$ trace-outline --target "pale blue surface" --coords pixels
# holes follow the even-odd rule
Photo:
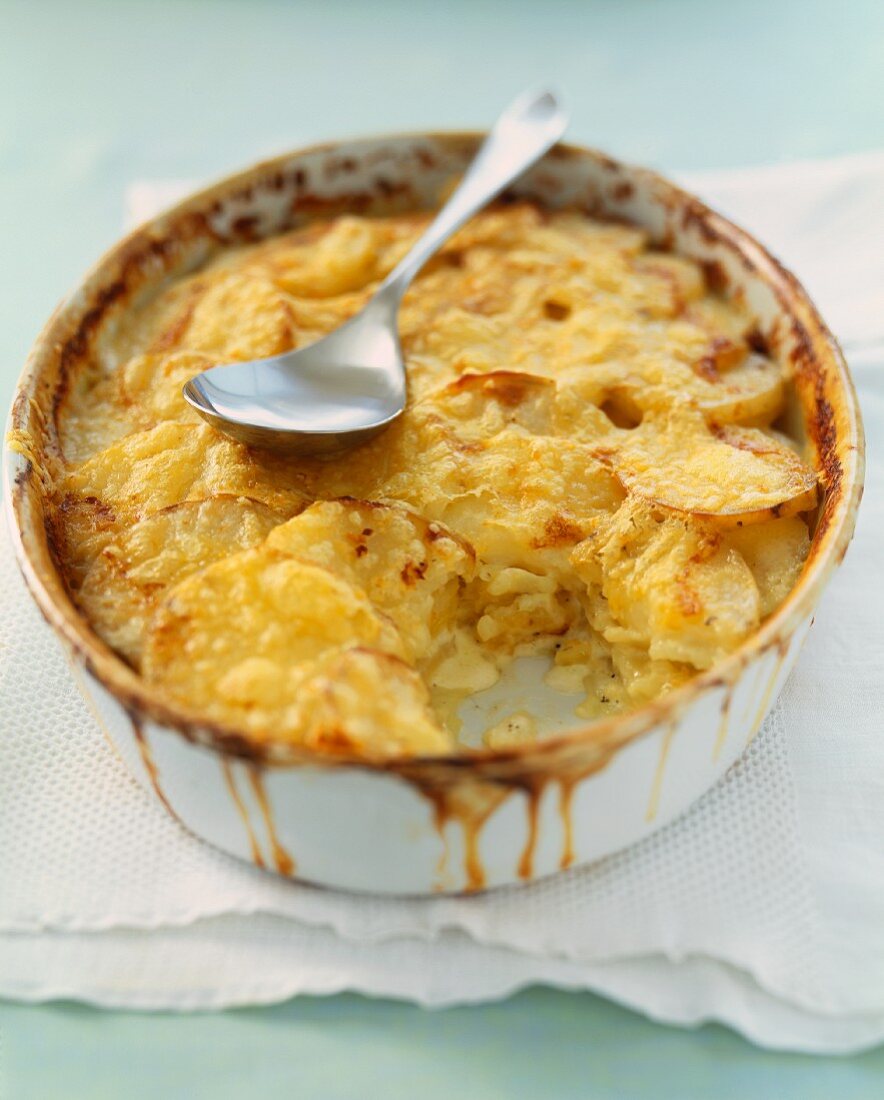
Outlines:
[[[593,997],[537,989],[496,1005],[431,1013],[389,1001],[368,1001],[357,997],[303,998],[278,1007],[193,1016],[110,1014],[68,1004],[33,1009],[0,1005],[0,1028],[8,1078],[4,1100],[87,1100],[293,1097],[304,1100],[616,1100],[876,1100],[884,1094],[884,1050],[850,1059],[821,1059],[756,1051],[720,1027],[706,1027],[697,1032],[666,1029]]]
[[[13,3],[0,0],[0,255],[6,275],[0,300],[0,399],[5,406],[30,341],[57,300],[120,230],[123,185],[135,177],[209,178],[270,152],[316,139],[386,129],[484,125],[519,86],[551,76],[567,91],[575,121],[570,135],[630,159],[672,168],[737,165],[856,151],[884,145],[884,2],[632,0],[622,2],[385,0],[381,3],[301,3],[187,0],[153,2]],[[874,1097],[884,1095],[884,1051],[852,1059],[812,1059],[759,1052],[717,1026],[690,1033],[666,1029],[592,997],[534,990],[501,1005],[428,1014],[410,1007],[345,996],[212,1016],[184,1017],[103,1013],[68,1005],[27,1008],[0,1004],[0,1099],[298,1095],[304,1097],[629,1097]]]

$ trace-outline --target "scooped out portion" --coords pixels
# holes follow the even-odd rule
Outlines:
[[[243,447],[196,420],[180,389],[191,375],[220,363],[266,356],[307,345],[355,314],[425,226],[430,215],[352,216],[316,221],[260,243],[224,252],[116,316],[72,379],[56,416],[64,467],[52,486],[51,539],[71,594],[98,634],[140,673],[158,695],[192,720],[225,728],[258,745],[297,745],[319,754],[377,759],[453,753],[462,743],[461,708],[490,688],[517,658],[543,658],[549,690],[566,699],[577,724],[632,709],[677,688],[739,648],[792,591],[807,558],[819,481],[797,441],[780,430],[790,381],[786,367],[760,350],[754,317],[709,285],[702,265],[656,248],[640,229],[524,202],[491,207],[473,219],[420,274],[403,301],[399,327],[410,381],[407,411],[388,430],[344,456],[322,460],[284,458]],[[508,749],[545,735],[544,716],[514,705],[520,720],[489,719],[485,744]]]

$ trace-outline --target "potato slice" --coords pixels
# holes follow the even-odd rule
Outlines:
[[[448,492],[432,502],[424,512],[440,520],[471,543],[482,561],[497,566],[515,566],[534,572],[552,571],[557,577],[566,574],[569,550],[584,537],[585,525],[592,516],[616,508],[622,498],[622,489],[603,463],[595,459],[589,449],[560,438],[527,436],[515,429],[506,429],[490,440],[461,456],[464,484],[461,490],[452,484]]]
[[[104,640],[137,666],[139,662],[146,621],[164,592],[192,573],[231,554],[250,548],[260,543],[283,518],[262,503],[242,497],[218,496],[199,501],[189,501],[171,506],[116,533],[88,569],[76,594],[77,602]]]
[[[215,365],[215,360],[203,354],[185,351],[172,353],[147,353],[139,355],[125,363],[118,372],[118,385],[121,401],[132,408],[139,420],[148,425],[167,420],[185,420],[199,423],[199,416],[185,400],[181,388],[193,376]]]
[[[738,422],[768,422],[776,418],[783,406],[785,381],[782,369],[776,362],[764,356],[753,354],[739,356],[737,364],[729,369],[721,370],[712,363],[704,370],[700,370],[689,391],[699,407],[713,420],[720,424]]]
[[[723,535],[712,525],[687,516],[659,514],[639,497],[630,497],[613,516],[599,519],[589,537],[570,555],[575,569],[588,585],[599,587],[607,603],[608,621],[594,623],[613,646],[641,647],[651,659],[690,664],[696,668],[707,668],[738,645],[760,622],[759,593],[752,574],[740,554],[725,543]]]
[[[583,538],[583,520],[597,513],[617,508],[625,493],[607,465],[595,458],[587,447],[556,437],[527,435],[520,427],[507,427],[486,441],[460,438],[457,426],[436,416],[430,402],[422,402],[409,418],[353,454],[344,471],[329,469],[320,483],[322,497],[352,495],[367,499],[404,503],[428,519],[444,524],[450,531],[466,540],[484,562],[540,572],[549,567],[559,575],[566,572],[569,549]]]
[[[702,357],[692,366],[672,358],[636,359],[626,363],[604,363],[569,369],[560,377],[558,401],[560,419],[572,423],[571,437],[592,442],[604,436],[606,427],[598,421],[594,407],[602,409],[616,426],[630,428],[638,425],[646,413],[661,413],[690,403],[702,410],[708,420],[720,425],[736,422],[766,422],[775,418],[783,410],[784,376],[780,366],[766,357],[741,353],[737,364],[726,370],[716,369],[711,360],[702,368],[696,365],[705,361]]]
[[[254,457],[248,449],[224,437],[204,425],[164,423],[121,439],[68,474],[63,481],[51,528],[59,555],[75,588],[84,571],[114,536],[143,517],[187,500],[200,500],[219,495],[240,496],[259,501],[284,517],[294,515],[307,504],[307,494],[298,487],[297,472],[280,459],[270,456]]]
[[[399,659],[404,647],[393,625],[373,608],[363,593],[322,568],[263,547],[224,559],[180,583],[159,606],[149,628],[144,660],[145,677],[190,710],[247,733],[256,740],[302,744],[331,753],[353,750],[368,757],[444,751],[452,746],[429,709],[427,689],[413,669]]]
[[[216,276],[194,305],[188,306],[188,315],[182,318],[174,340],[164,341],[162,350],[178,348],[204,353],[227,360],[244,360],[273,356],[289,350],[297,344],[296,328],[291,307],[285,294],[271,282],[256,275],[244,275],[234,272],[223,272]]]
[[[470,311],[461,304],[439,303],[433,311],[432,323],[428,325],[425,311],[419,312],[409,309],[407,297],[403,307],[403,333],[404,345],[410,358],[416,355],[422,358],[431,357],[444,366],[448,377],[456,377],[463,373],[478,373],[504,369],[511,364],[505,318]]]
[[[598,630],[590,630],[584,625],[568,632],[555,653],[553,667],[544,680],[551,688],[571,694],[584,694],[584,698],[574,710],[581,718],[596,719],[616,713],[664,694],[681,685],[698,672],[689,664],[650,657],[646,646],[622,643],[613,646]]]
[[[324,655],[316,663],[311,675],[303,684],[298,695],[298,737],[304,744],[321,752],[335,753],[350,751],[367,758],[381,758],[448,753],[455,747],[452,738],[442,727],[430,707],[429,692],[422,678],[405,663],[389,654],[360,646]]]
[[[657,252],[646,252],[635,257],[632,262],[632,275],[629,289],[630,295],[647,316],[658,318],[669,318],[679,316],[688,301],[701,297],[704,291],[704,281],[701,269],[691,261],[669,253]]]
[[[440,519],[430,507],[467,486],[466,451],[472,444],[459,442],[448,425],[421,401],[374,439],[350,452],[344,462],[306,459],[298,463],[298,468],[313,497],[327,499],[350,497],[355,499],[404,505],[432,520]]]
[[[635,257],[632,262],[633,270],[648,282],[651,297],[656,297],[660,292],[661,282],[673,301],[672,313],[681,310],[687,303],[701,298],[705,292],[705,283],[702,268],[694,261],[672,253],[649,249]]]
[[[449,641],[455,622],[461,580],[471,580],[475,569],[475,554],[471,547],[445,529],[401,507],[347,499],[314,503],[298,516],[275,529],[267,538],[267,547],[325,567],[366,593],[372,604],[390,617],[402,634],[407,659],[414,661],[426,659]]]
[[[466,374],[424,399],[423,407],[436,413],[452,426],[460,438],[469,440],[488,439],[508,427],[519,427],[530,433],[543,435],[550,432],[553,420],[556,385],[552,379],[511,371],[493,371],[483,374]]]
[[[726,297],[718,293],[712,293],[702,298],[690,301],[685,313],[685,319],[703,330],[711,337],[724,337],[735,343],[744,342],[746,334],[752,326],[753,319],[746,309],[744,304],[736,299]]]
[[[798,517],[788,517],[767,522],[734,529],[726,533],[726,543],[741,554],[753,574],[761,596],[761,615],[768,616],[779,606],[794,587],[803,569],[810,547],[810,537],[807,525]]]
[[[623,433],[615,443],[595,449],[595,455],[609,462],[624,487],[661,506],[697,515],[713,517],[723,523],[750,523],[811,509],[817,501],[817,475],[794,451],[761,430],[727,425],[716,431],[707,428],[699,411],[685,406],[673,409],[666,415],[647,416],[635,430]]]
[[[382,222],[345,215],[327,224],[323,233],[315,240],[304,245],[281,248],[274,259],[275,281],[292,294],[305,298],[322,298],[338,296],[363,289],[378,276],[378,252],[391,236],[390,228]]]
[[[461,443],[487,441],[505,429],[514,428],[534,436],[559,436],[565,439],[597,442],[610,432],[612,424],[610,407],[598,408],[595,401],[577,398],[566,385],[561,387],[550,377],[521,372],[496,370],[481,374],[467,374],[430,394],[420,404],[420,412],[429,417],[439,416],[444,424]],[[591,384],[590,392],[600,405],[615,394],[608,382],[611,372],[605,372],[605,382]]]
[[[321,567],[264,546],[228,557],[186,578],[166,595],[149,623],[142,668],[148,680],[195,713],[244,731],[259,740],[323,743],[332,750],[358,743],[369,751],[376,732],[381,753],[409,741],[413,751],[442,744],[444,736],[426,709],[426,692],[413,670],[392,660],[402,657],[405,647],[393,623],[374,608],[363,592]],[[379,655],[362,660],[350,655],[354,649],[376,651]]]
[[[480,612],[475,628],[478,639],[491,653],[507,656],[530,656],[553,652],[562,636],[583,617],[579,601],[570,593],[562,589],[556,576],[539,574],[515,567],[504,568],[484,570],[479,582],[470,589],[471,600]]]
[[[648,651],[640,647],[625,645],[619,645],[612,648],[612,662],[616,679],[603,687],[604,698],[616,699],[619,695],[621,702],[619,707],[639,705],[660,697],[681,686],[698,672],[694,665],[681,661],[649,656]],[[599,696],[593,697],[591,686],[587,700],[577,711],[584,715],[591,716],[593,704],[598,706]],[[592,677],[588,682],[592,686]]]
[[[300,510],[305,502],[305,494],[294,484],[297,474],[284,477],[287,466],[271,456],[255,457],[249,449],[221,435],[207,426],[165,423],[124,438],[68,474],[63,484],[63,492],[82,498],[95,498],[111,508],[119,522],[126,523],[185,500],[196,500],[220,494],[251,497],[284,514]]]
[[[493,749],[507,748],[527,744],[537,740],[538,730],[536,718],[530,713],[526,711],[516,711],[486,729],[483,734],[483,743]]]

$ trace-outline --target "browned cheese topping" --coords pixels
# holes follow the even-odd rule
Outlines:
[[[293,460],[248,449],[205,426],[181,398],[181,385],[194,374],[217,363],[267,356],[306,345],[352,317],[426,224],[429,216],[341,217],[226,253],[108,325],[90,364],[78,373],[58,417],[67,470],[54,489],[54,539],[72,595],[98,634],[130,662],[157,692],[189,714],[239,731],[255,742],[282,741],[372,757],[451,752],[458,744],[457,708],[467,696],[492,686],[515,656],[547,655],[549,688],[574,695],[575,722],[629,710],[678,686],[737,648],[792,590],[809,550],[807,515],[817,501],[817,477],[779,425],[788,379],[784,366],[751,348],[749,313],[708,287],[700,264],[652,248],[642,231],[571,212],[547,213],[525,202],[476,216],[420,275],[401,307],[401,335],[409,372],[409,406],[401,419],[376,439],[336,460]],[[538,737],[539,715],[520,714],[487,730],[487,744],[506,745]]]

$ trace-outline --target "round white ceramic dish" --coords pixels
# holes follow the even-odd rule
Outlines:
[[[536,744],[501,751],[465,750],[455,757],[384,763],[314,756],[282,745],[259,752],[235,731],[192,723],[164,701],[96,637],[72,604],[56,567],[44,524],[45,487],[59,456],[54,414],[72,371],[118,314],[172,275],[198,267],[219,248],[265,237],[318,215],[397,211],[429,206],[475,153],[480,134],[420,134],[371,138],[306,149],[260,164],[193,196],[129,236],[107,254],[51,318],[29,357],[12,410],[5,462],[6,498],[21,568],[34,597],[71,656],[72,667],[103,729],[135,774],[189,830],[239,857],[305,881],[361,891],[409,894],[472,890],[525,881],[607,855],[646,836],[684,810],[719,778],[755,736],[795,661],[823,587],[847,550],[862,489],[862,430],[855,394],[839,349],[799,284],[752,238],[662,178],[587,149],[558,146],[512,190],[552,206],[570,205],[644,226],[657,242],[704,263],[713,284],[744,298],[758,322],[757,337],[794,370],[789,409],[790,429],[805,437],[824,489],[810,558],[796,589],[757,634],[726,660],[677,691],[633,713],[555,735]]]

